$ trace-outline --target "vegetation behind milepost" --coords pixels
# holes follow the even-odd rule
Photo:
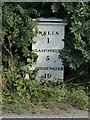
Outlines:
[[[4,3],[2,7],[2,15],[3,13],[2,22],[3,29],[2,32],[2,69],[2,86],[3,92],[2,96],[3,96],[2,104],[3,112],[10,112],[17,113],[24,112],[28,110],[32,112],[39,113],[37,112],[44,113],[50,112],[52,111],[56,112],[60,109],[69,110],[66,108],[75,107],[82,109],[88,109],[88,94],[89,76],[88,72],[89,68],[89,42],[90,24],[89,26],[90,20],[89,21],[90,14],[90,10],[89,3],[33,3]],[[37,73],[37,69],[32,69],[32,61],[35,62],[37,58],[37,54],[31,52],[31,45],[34,44],[33,38],[37,35],[37,27],[38,22],[33,20],[33,18],[37,18],[41,16],[42,17],[56,17],[61,18],[67,23],[66,28],[66,36],[64,41],[65,43],[65,48],[61,51],[60,55],[66,67],[65,74],[65,81],[62,83],[58,83],[60,82],[55,83],[48,81],[43,81],[41,80],[39,84],[35,79]],[[24,77],[29,73],[29,81]]]

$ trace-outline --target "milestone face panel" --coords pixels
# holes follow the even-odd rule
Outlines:
[[[41,78],[42,77],[47,80],[55,81],[56,80],[63,80],[64,72],[64,65],[63,67],[62,62],[60,58],[59,57],[61,49],[63,49],[64,45],[64,42],[61,40],[64,39],[64,32],[65,26],[62,22],[61,24],[61,20],[53,19],[55,20],[49,19],[44,19],[40,21],[39,22],[39,23],[37,27],[38,27],[38,32],[37,36],[33,39],[37,42],[36,43],[32,45],[32,48],[33,52],[37,53],[38,56],[35,67],[38,69],[38,73],[36,77],[37,80],[40,80]]]

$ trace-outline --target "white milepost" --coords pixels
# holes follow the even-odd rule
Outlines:
[[[38,73],[36,77],[37,80],[40,80],[41,76],[43,76],[45,80],[49,80],[54,81],[58,80],[62,81],[64,78],[64,67],[60,58],[59,59],[60,50],[63,49],[64,45],[64,42],[61,40],[64,39],[65,31],[65,24],[61,22],[63,21],[61,19],[51,18],[45,19],[47,18],[40,18],[39,21],[37,28],[38,26],[38,35],[33,39],[37,42],[36,43],[32,45],[32,48],[33,52],[34,52],[38,54],[38,58],[36,62],[36,66],[34,66],[38,69]]]

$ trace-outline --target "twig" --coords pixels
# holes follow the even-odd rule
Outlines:
[[[13,59],[13,55],[12,54],[5,45],[3,45],[8,52],[12,57]]]
[[[66,84],[68,82],[74,80],[77,78],[81,77],[84,73],[80,74],[79,76],[71,78],[65,81]]]

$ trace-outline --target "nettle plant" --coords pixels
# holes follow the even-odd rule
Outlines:
[[[90,53],[89,49],[90,45],[90,7],[88,1],[87,3],[83,2],[74,3],[70,2],[71,3],[63,3],[59,4],[55,3],[52,3],[52,11],[55,13],[60,14],[60,11],[62,14],[61,7],[63,10],[63,17],[64,21],[66,24],[66,33],[64,41],[65,42],[65,46],[63,50],[61,51],[60,56],[63,59],[64,65],[68,66],[72,69],[76,71],[77,70],[84,71],[83,73],[87,72],[88,70],[89,63],[90,57]]]
[[[62,56],[65,60],[66,59],[72,69],[76,69],[75,70],[83,65],[89,64],[88,63],[90,58],[89,53],[89,45],[90,35],[89,37],[90,31],[90,18],[89,20],[90,14],[90,8],[88,4],[89,3],[85,3],[81,2],[77,4],[76,5],[75,7],[73,3],[69,4],[65,4],[64,2],[63,7],[64,5],[65,9],[70,17],[70,18],[68,21],[66,18],[67,22],[68,25],[70,21],[70,34],[69,32],[67,36],[66,34],[66,38],[68,41],[66,42],[67,47],[63,50],[67,51],[67,53],[66,58],[63,54]],[[70,36],[71,34],[71,38]]]
[[[3,87],[7,86],[7,88],[19,89],[26,87],[25,84],[25,79],[24,81],[25,75],[29,74],[29,79],[33,79],[34,79],[34,75],[32,78],[32,75],[37,71],[34,69],[32,69],[32,62],[35,62],[37,58],[37,55],[34,53],[32,53],[32,44],[34,43],[33,38],[37,35],[37,31],[36,24],[37,26],[37,21],[33,20],[30,16],[32,14],[34,14],[38,16],[37,11],[33,10],[33,13],[25,9],[20,5],[7,3],[4,3],[3,7],[2,5],[2,15],[3,13],[2,22],[2,32],[3,30],[2,37],[2,56],[3,68],[2,77]]]

